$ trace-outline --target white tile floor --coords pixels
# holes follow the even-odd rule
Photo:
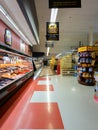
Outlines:
[[[54,91],[39,92],[35,91],[33,96],[30,101],[31,102],[57,102],[58,104],[61,115],[63,122],[65,130],[98,130],[98,102],[95,102],[93,98],[94,94],[94,87],[92,86],[86,86],[82,85],[77,82],[77,78],[76,77],[68,76],[54,75],[56,76],[49,76],[51,79],[51,81],[49,81],[48,84],[52,84],[54,88]],[[39,81],[39,83],[37,84],[46,85],[48,83],[45,81]]]

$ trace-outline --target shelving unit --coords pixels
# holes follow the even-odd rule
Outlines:
[[[33,76],[34,72],[33,70],[32,59],[31,57],[15,50],[6,45],[2,45],[2,42],[0,45],[0,105],[1,105],[14,93],[19,89],[24,82],[32,76]]]
[[[78,70],[77,68],[78,74],[78,82],[84,85],[92,86],[95,85],[94,71],[95,57],[95,52],[97,51],[98,47],[92,46],[85,46],[87,47],[82,47],[78,49],[79,56],[78,63]]]

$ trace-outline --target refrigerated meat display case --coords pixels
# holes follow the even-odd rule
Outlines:
[[[22,87],[24,82],[30,78],[30,77],[34,78],[33,77],[34,72],[32,62],[32,57],[16,50],[6,45],[3,45],[1,42],[0,45],[0,105],[1,105],[10,98],[13,94],[14,93]]]

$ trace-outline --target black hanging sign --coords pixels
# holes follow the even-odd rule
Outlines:
[[[49,0],[49,8],[81,8],[81,0]]]
[[[59,22],[47,22],[46,25],[46,40],[59,40]]]

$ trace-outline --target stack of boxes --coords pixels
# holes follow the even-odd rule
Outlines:
[[[60,71],[62,76],[67,75],[73,75],[74,74],[74,70],[72,68],[72,56],[73,55],[69,54],[63,57],[62,58],[60,61]]]

